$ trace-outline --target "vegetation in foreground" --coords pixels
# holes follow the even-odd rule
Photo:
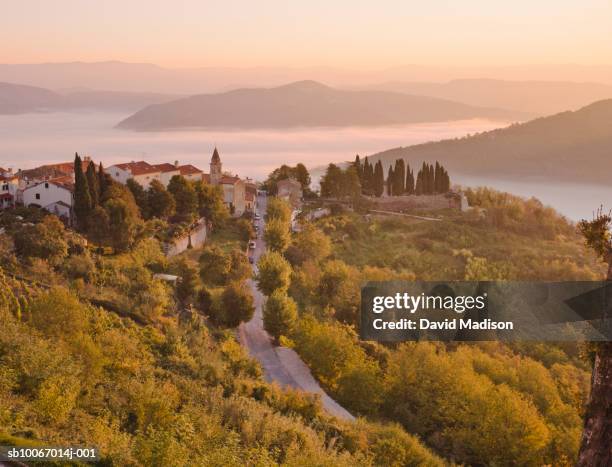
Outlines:
[[[584,348],[573,343],[476,343],[472,344],[412,343],[385,345],[359,341],[356,333],[360,283],[369,280],[413,279],[432,280],[595,280],[601,278],[606,269],[585,246],[575,227],[555,212],[535,200],[526,200],[484,188],[467,193],[475,210],[466,214],[447,212],[441,222],[422,222],[399,217],[370,217],[347,212],[338,214],[304,225],[288,247],[267,254],[259,272],[260,288],[273,302],[265,324],[278,340],[295,348],[330,394],[349,410],[368,417],[399,422],[408,432],[419,435],[433,451],[456,462],[474,465],[573,465],[577,459],[590,380],[589,362],[585,358]],[[293,306],[298,305],[299,319],[291,320]],[[269,280],[271,270],[274,277],[290,277],[275,283]]]
[[[317,398],[268,384],[262,379],[260,366],[245,354],[229,328],[250,317],[252,302],[240,284],[251,272],[242,250],[249,233],[240,219],[218,224],[205,250],[188,250],[177,258],[166,259],[156,238],[143,235],[135,236],[122,253],[110,254],[67,228],[54,216],[38,210],[23,210],[4,214],[0,221],[8,232],[0,235],[0,443],[21,446],[78,445],[99,447],[102,465],[162,465],[166,466],[217,465],[366,465],[444,465],[443,461],[397,424],[359,421],[351,425],[325,416]],[[178,273],[182,280],[174,286],[156,277],[155,273]]]

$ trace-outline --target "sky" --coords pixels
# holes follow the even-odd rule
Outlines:
[[[371,70],[413,64],[432,66],[495,66],[564,64],[607,65],[612,64],[612,0],[417,0],[300,0],[228,0],[218,1],[196,0],[0,0],[0,63],[25,63],[117,60],[131,62],[147,62],[169,67],[331,66],[359,70]]]

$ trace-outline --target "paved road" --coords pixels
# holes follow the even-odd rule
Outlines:
[[[247,281],[252,292],[256,308],[255,314],[251,321],[241,324],[238,329],[238,334],[241,344],[247,348],[250,354],[260,362],[264,370],[264,374],[267,381],[277,383],[282,386],[294,388],[319,395],[324,409],[331,415],[344,420],[354,420],[354,417],[327,394],[313,377],[308,367],[292,349],[274,346],[271,338],[263,328],[262,307],[264,297],[257,289],[254,281]],[[257,246],[253,253],[256,264],[259,257],[265,250],[265,244],[260,234],[256,242]],[[258,209],[261,214],[265,213],[266,205],[266,199],[263,195],[258,198]],[[261,233],[263,232],[263,218],[259,223]]]

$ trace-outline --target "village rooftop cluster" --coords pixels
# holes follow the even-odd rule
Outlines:
[[[199,181],[221,187],[223,194],[223,200],[230,213],[237,217],[247,212],[256,211],[257,187],[254,181],[223,171],[221,159],[215,146],[210,162],[210,172],[206,173],[192,164],[180,165],[178,161],[172,163],[151,164],[145,161],[134,161],[111,165],[103,170],[115,181],[124,184],[131,179],[138,183],[146,190],[155,179],[167,187],[173,176],[181,176],[190,181]],[[18,205],[40,207],[56,215],[69,224],[74,220],[74,186],[75,180],[74,165],[71,161],[45,165],[32,169],[15,171],[0,167],[0,209],[6,209]],[[294,182],[290,180],[282,183],[289,185],[280,187],[280,191],[288,196],[294,191]],[[91,161],[90,156],[84,156],[83,171]]]

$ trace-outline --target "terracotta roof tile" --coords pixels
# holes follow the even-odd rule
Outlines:
[[[181,175],[191,175],[204,173],[201,170],[194,166],[192,165],[188,164],[186,165],[182,165],[177,168],[180,170]]]
[[[172,164],[168,163],[163,163],[159,164],[155,164],[151,166],[155,168],[162,172],[170,172],[179,170],[179,168]]]
[[[128,169],[132,175],[141,175],[151,173],[159,172],[161,171],[157,168],[144,161],[139,161],[137,162],[132,162],[119,164],[115,164],[115,166],[127,171]]]

